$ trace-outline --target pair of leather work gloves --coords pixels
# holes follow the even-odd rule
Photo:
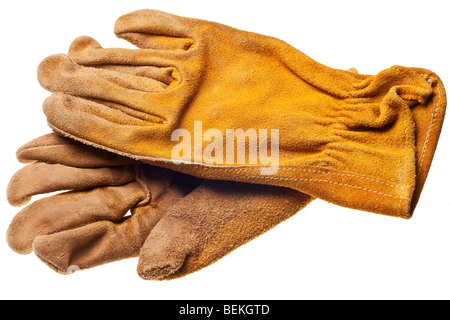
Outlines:
[[[61,274],[131,257],[139,257],[137,271],[142,278],[159,280],[177,278],[201,269],[295,214],[315,198],[350,208],[404,218],[411,218],[428,174],[443,122],[446,104],[445,90],[438,76],[425,69],[394,66],[375,75],[362,75],[353,70],[332,69],[317,62],[280,40],[207,21],[177,16],[154,10],[141,10],[121,16],[115,24],[115,35],[136,45],[138,49],[104,48],[94,39],[84,36],[72,42],[68,55],[59,54],[48,57],[39,66],[38,77],[42,86],[53,93],[43,104],[49,126],[56,132],[33,140],[19,149],[17,155],[19,161],[28,164],[13,176],[8,186],[8,200],[13,206],[25,205],[33,195],[65,191],[33,202],[17,214],[8,229],[7,240],[13,250],[25,254],[34,251],[39,258]],[[227,148],[222,148],[226,131],[239,128],[260,133],[277,129],[279,141],[265,137],[261,140],[278,152],[275,171],[264,171],[269,165],[260,159],[255,163],[248,157],[241,161]],[[200,122],[202,137],[186,144],[188,150],[174,160],[173,151],[180,142],[172,136],[178,128],[195,136]],[[244,147],[252,148],[249,137]],[[255,146],[261,153],[263,144]],[[214,152],[205,152],[213,145]]]

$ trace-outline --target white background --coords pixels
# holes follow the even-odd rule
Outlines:
[[[450,177],[450,122],[445,123],[432,167],[419,204],[412,219],[405,220],[342,208],[317,200],[291,219],[235,251],[206,269],[178,280],[158,282],[141,280],[136,273],[137,259],[124,260],[66,276],[53,272],[32,254],[25,256],[18,255],[7,246],[4,235],[11,219],[19,210],[6,203],[5,188],[13,173],[23,166],[15,160],[15,150],[25,142],[50,131],[41,108],[42,102],[50,94],[40,87],[36,77],[37,66],[45,56],[55,53],[66,52],[71,41],[79,35],[92,35],[105,47],[130,45],[114,36],[113,25],[116,18],[133,10],[151,8],[185,16],[220,22],[237,28],[273,36],[282,39],[318,61],[332,67],[346,69],[354,66],[360,73],[373,74],[396,64],[427,68],[437,73],[450,89],[450,48],[448,44],[450,25],[448,1],[220,1],[78,1],[3,1],[0,6],[1,128],[2,153],[0,211],[0,298],[5,299],[446,299],[450,298],[450,193],[447,183]]]

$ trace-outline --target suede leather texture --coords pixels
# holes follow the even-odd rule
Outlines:
[[[393,66],[374,75],[364,75],[328,67],[314,60],[281,40],[208,21],[178,16],[154,10],[141,10],[121,16],[115,24],[115,35],[136,45],[139,49],[104,48],[94,39],[84,36],[74,40],[68,55],[59,54],[48,57],[40,65],[38,75],[41,85],[53,93],[43,104],[50,127],[61,134],[85,143],[144,162],[202,178],[287,187],[341,206],[404,218],[410,218],[417,203],[433,158],[444,118],[446,103],[445,89],[438,76],[429,70],[399,66]],[[204,130],[217,129],[222,132],[234,128],[279,129],[279,169],[275,175],[260,175],[263,164],[217,162],[206,155],[195,156],[196,150],[180,164],[174,162],[171,153],[177,142],[171,140],[172,133],[180,127],[194,133],[194,121],[201,121]],[[123,72],[129,67],[140,69],[140,73]],[[208,145],[203,140],[202,150]]]
[[[145,280],[167,280],[182,277],[208,266],[247,242],[269,230],[296,213],[310,202],[313,198],[294,190],[281,187],[247,184],[228,181],[208,181],[165,169],[137,162],[57,135],[53,133],[37,138],[18,149],[17,156],[20,162],[29,164],[16,173],[11,179],[7,189],[8,200],[14,206],[25,206],[34,195],[44,195],[50,192],[60,192],[35,201],[26,206],[14,217],[7,231],[7,242],[16,253],[27,254],[33,252],[52,269],[64,275],[127,258],[138,257],[137,273]]]

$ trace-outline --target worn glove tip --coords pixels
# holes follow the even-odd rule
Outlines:
[[[138,265],[137,272],[140,277],[145,280],[160,280],[158,281],[164,280],[175,272],[181,267],[181,263],[174,262],[166,264],[158,265],[148,265],[144,266]]]

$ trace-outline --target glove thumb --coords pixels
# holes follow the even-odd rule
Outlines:
[[[138,262],[137,271],[140,277],[146,280],[161,280],[173,274],[182,267],[186,258],[194,249],[197,245],[194,226],[188,222],[171,216],[165,216],[159,222],[149,235],[141,249]]]

